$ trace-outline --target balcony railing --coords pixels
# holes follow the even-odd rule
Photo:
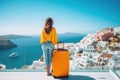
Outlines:
[[[19,45],[18,47],[6,50],[0,50],[0,71],[8,71],[12,72],[19,71],[19,72],[24,71],[45,71],[45,67],[44,60],[42,57],[43,53],[42,52],[41,45],[35,44],[30,45],[32,44],[28,45]],[[69,66],[70,71],[74,71],[78,72],[82,71],[85,72],[85,71],[89,72],[87,71],[92,72],[90,71],[99,72],[104,72],[112,70],[115,74],[119,76],[120,73],[119,67],[118,67],[114,64],[113,66],[112,64],[112,68],[109,63],[108,61],[106,65],[101,65],[93,63],[92,63],[89,61],[88,60],[86,66],[79,64],[78,63],[78,62],[75,62],[72,56],[74,55],[70,53],[70,68]],[[86,61],[84,62],[83,60],[83,63],[86,63]],[[117,65],[117,60],[116,63]],[[79,59],[77,60],[79,61]]]

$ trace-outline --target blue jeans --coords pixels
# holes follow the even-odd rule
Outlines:
[[[54,48],[54,46],[52,42],[48,41],[48,42],[43,43],[42,47],[43,53],[45,64],[47,67],[50,66],[51,66],[52,58],[52,52]]]

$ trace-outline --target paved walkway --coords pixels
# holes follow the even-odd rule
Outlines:
[[[68,78],[63,78],[55,79],[51,76],[46,76],[46,73],[44,72],[0,72],[0,80],[120,80],[111,72],[70,72],[70,74]]]

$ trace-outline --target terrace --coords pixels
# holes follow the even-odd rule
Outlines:
[[[19,54],[18,52],[18,56],[20,56],[15,58],[10,58],[9,55],[6,59],[2,60],[4,61],[8,58],[10,60],[12,60],[12,62],[16,62],[13,60],[19,61],[19,59],[23,58],[23,60],[21,60],[21,63],[25,64],[20,68],[16,68],[17,65],[19,65],[15,63],[8,64],[15,67],[13,68],[8,68],[8,70],[6,66],[6,69],[2,69],[1,67],[0,71],[0,80],[76,80],[74,79],[79,80],[120,80],[120,70],[116,68],[111,69],[109,68],[105,68],[105,66],[99,66],[99,68],[97,67],[98,68],[92,67],[88,68],[84,67],[83,68],[77,67],[74,69],[71,68],[72,67],[71,60],[70,61],[70,67],[69,77],[67,78],[60,78],[56,79],[52,76],[46,76],[45,67],[44,68],[44,63],[40,62],[42,61],[41,59],[35,60],[36,59],[34,55],[33,57],[32,54],[35,54],[39,52],[39,47],[40,49],[39,45],[29,45],[25,46],[22,46],[24,47],[19,50],[24,52],[22,53],[24,54]],[[31,51],[29,54],[32,56],[27,56],[27,50],[30,50],[31,48],[32,47],[36,47],[34,51]],[[34,59],[31,63],[31,65],[28,59],[30,58]],[[13,51],[16,52],[18,51]]]
[[[10,70],[6,69],[8,70],[0,70],[0,80],[76,80],[74,79],[79,80],[120,80],[120,76],[116,73],[118,72],[113,71],[109,70],[111,71],[105,70],[70,70],[69,75],[69,77],[67,78],[58,78],[56,79],[52,76],[46,76],[46,74],[45,70],[21,70],[23,69],[14,70],[8,69]]]

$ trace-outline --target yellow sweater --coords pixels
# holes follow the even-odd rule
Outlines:
[[[43,27],[40,40],[40,42],[42,45],[43,43],[48,41],[52,41],[53,44],[57,44],[58,42],[56,31],[57,30],[53,27],[51,32],[49,33],[51,34],[47,34],[44,29]]]

